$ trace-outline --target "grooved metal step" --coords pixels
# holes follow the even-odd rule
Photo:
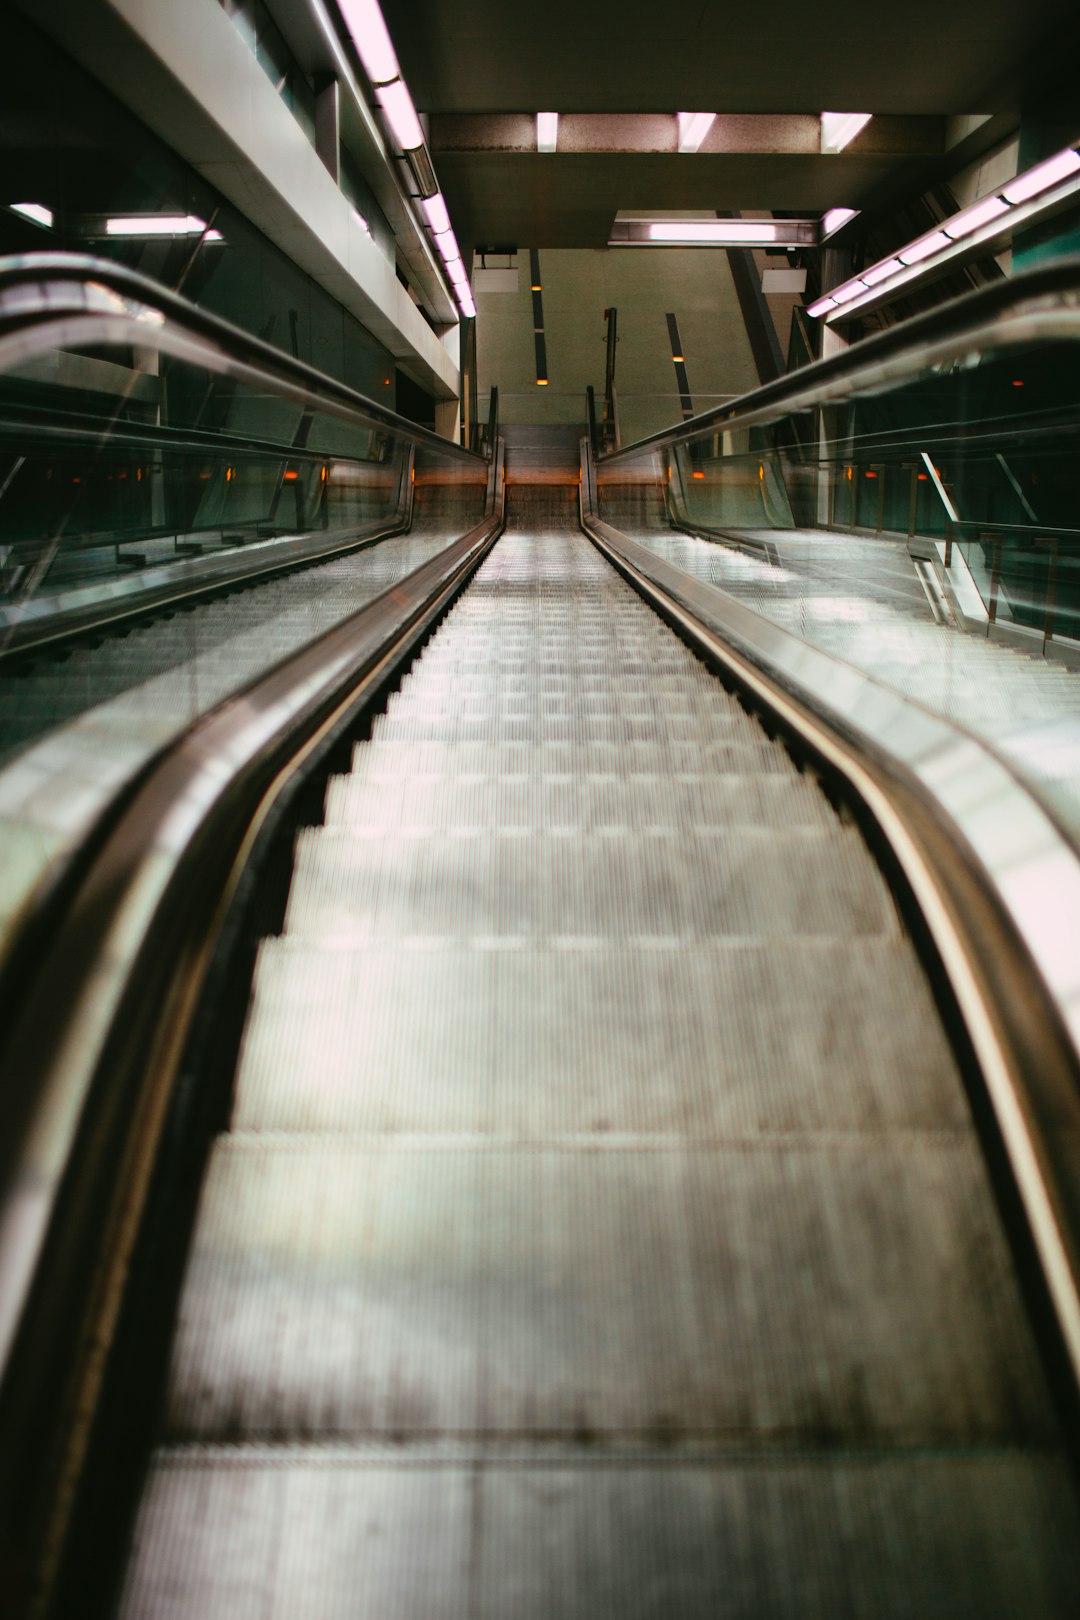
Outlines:
[[[121,1610],[124,1620],[242,1617],[661,1616],[1068,1616],[1080,1577],[1080,1515],[958,1072],[891,898],[857,833],[576,533],[560,492],[516,490],[507,533],[328,792],[326,825],[300,833],[283,934],[260,949],[231,1125],[212,1152],[173,1350],[165,1434],[151,1470]]]

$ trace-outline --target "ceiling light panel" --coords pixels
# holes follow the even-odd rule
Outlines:
[[[206,230],[206,223],[196,216],[162,215],[122,216],[108,218],[105,223],[106,234],[112,236],[169,236],[202,235]],[[219,233],[207,233],[216,237]]]
[[[53,211],[44,205],[31,202],[10,204],[12,210],[42,226],[48,228],[52,227],[54,219]]]
[[[693,153],[698,151],[715,119],[716,113],[700,113],[678,112],[679,153]]]
[[[834,233],[850,220],[857,217],[858,211],[848,207],[836,207],[827,211],[823,216],[821,229],[823,240]]]
[[[541,112],[536,115],[536,127],[537,151],[543,153],[554,153],[557,148],[558,122],[559,114],[552,112]]]
[[[820,116],[821,128],[821,149],[823,153],[837,153],[843,150],[865,127],[873,116],[869,113],[848,113],[822,112]]]

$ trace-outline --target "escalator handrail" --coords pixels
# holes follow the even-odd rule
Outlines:
[[[582,439],[581,524],[601,553],[739,686],[824,774],[838,773],[865,808],[912,893],[943,970],[982,1078],[987,1107],[1000,1138],[1067,1365],[1069,1422],[1080,1431],[1080,1212],[1077,1207],[1073,1147],[1080,1091],[1080,967],[1061,945],[1080,906],[1080,855],[1004,758],[974,734],[769,620],[713,583],[699,579],[599,518],[595,461]]]
[[[913,317],[823,360],[819,360],[673,426],[597,457],[600,466],[683,444],[709,431],[727,431],[761,424],[823,405],[842,403],[847,397],[916,380],[931,368],[965,356],[977,347],[981,352],[1039,338],[1062,337],[1080,338],[1080,255],[1072,255],[974,291],[936,309]]]
[[[0,257],[0,370],[7,350],[24,359],[55,346],[56,329],[76,319],[89,330],[76,341],[93,344],[96,325],[106,334],[110,323],[127,329],[114,339],[148,347],[181,347],[185,358],[263,385],[371,429],[388,432],[401,440],[471,465],[485,458],[399,415],[366,396],[188,300],[124,265],[78,253],[44,253]]]
[[[282,790],[344,736],[394,666],[426,633],[486,554],[504,525],[501,443],[491,467],[495,497],[485,520],[351,616],[196,722],[145,768],[135,785],[102,811],[91,858],[45,953],[45,960],[4,1035],[7,1073],[20,1079],[21,1101],[7,1089],[0,1145],[0,1546],[10,1534],[13,1506],[36,1491],[17,1571],[10,1578],[17,1613],[29,1612],[19,1580],[48,1585],[55,1567],[90,1426],[84,1421],[102,1377],[103,1357],[180,1063],[183,1039],[228,903],[263,820]],[[44,1369],[63,1368],[63,1388],[56,1388]]]

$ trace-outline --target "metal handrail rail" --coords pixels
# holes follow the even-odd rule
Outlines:
[[[494,460],[496,453],[499,425],[499,391],[497,386],[492,385],[489,397],[489,412],[485,432],[483,453],[489,461]]]
[[[1039,1267],[1072,1441],[1080,1434],[1080,1217],[1071,1157],[1080,1073],[1080,970],[1061,948],[1065,922],[1080,905],[1080,854],[1054,818],[995,746],[799,637],[600,519],[595,462],[583,439],[580,505],[583,528],[601,552],[708,659],[720,665],[751,707],[766,713],[825,776],[840,776],[877,829],[917,906],[983,1078],[987,1105]],[[1041,875],[1034,887],[1023,879],[1034,869]],[[996,817],[984,814],[988,802],[999,807]]]
[[[338,741],[396,664],[423,636],[485,556],[504,526],[501,444],[491,461],[488,512],[481,523],[368,604],[197,721],[102,808],[84,840],[89,853],[64,899],[61,920],[49,892],[39,898],[51,918],[44,963],[3,1030],[5,1057],[21,1085],[4,1096],[5,1129],[0,1135],[0,1279],[0,1510],[26,1498],[28,1529],[7,1593],[17,1613],[39,1613],[33,1593],[54,1588],[75,1491],[92,1434],[84,1416],[99,1396],[104,1359],[181,1058],[182,1044],[224,915],[262,821],[293,778]],[[64,1376],[58,1391],[41,1372],[45,1363]],[[33,1011],[43,1000],[51,1004],[48,1018]]]
[[[0,372],[55,346],[113,341],[155,347],[213,370],[237,376],[364,426],[386,431],[403,440],[473,464],[482,457],[412,422],[366,396],[188,300],[126,266],[87,255],[66,252],[0,257]]]
[[[1080,256],[1073,255],[977,290],[925,314],[915,316],[840,353],[809,364],[788,375],[737,397],[730,404],[716,407],[598,458],[603,464],[674,446],[708,432],[756,425],[915,379],[933,368],[964,357],[976,347],[987,351],[1034,338],[1080,337]]]

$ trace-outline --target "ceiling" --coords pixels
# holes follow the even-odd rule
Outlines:
[[[774,210],[811,214],[839,204],[865,208],[871,198],[903,195],[957,169],[1008,133],[1046,60],[1063,54],[1052,42],[1076,27],[1076,9],[1070,0],[921,0],[876,8],[862,0],[778,0],[756,7],[719,0],[624,0],[617,6],[550,0],[537,7],[487,0],[383,0],[384,13],[417,108],[430,117],[430,149],[461,242],[602,248],[617,209]],[[873,112],[876,119],[843,154],[821,155],[809,135],[821,110]],[[705,109],[735,116],[716,127],[704,151],[690,156],[676,152],[674,112]],[[582,120],[576,138],[564,117],[558,152],[539,156],[532,142],[532,114],[539,110],[609,116]],[[995,115],[973,131],[956,116]]]

